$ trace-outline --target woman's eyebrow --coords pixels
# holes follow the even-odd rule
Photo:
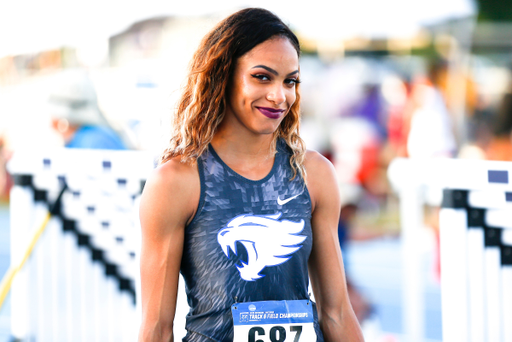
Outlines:
[[[279,74],[277,71],[271,68],[264,65],[257,65],[252,68],[253,69],[258,68],[262,68],[275,75],[276,76],[280,75]],[[298,73],[299,71],[300,70],[295,70],[287,75],[287,76],[291,76]]]

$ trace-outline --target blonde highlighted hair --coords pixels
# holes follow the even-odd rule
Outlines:
[[[182,162],[189,162],[194,161],[206,150],[223,118],[227,103],[227,92],[231,75],[233,74],[237,59],[259,44],[271,38],[280,37],[287,38],[300,56],[300,45],[296,36],[279,18],[269,11],[258,8],[249,8],[237,12],[222,21],[204,37],[191,62],[187,81],[177,107],[173,122],[173,132],[169,145],[162,154],[160,161],[162,163],[179,156]],[[306,151],[304,141],[299,137],[300,117],[300,97],[298,83],[296,88],[296,100],[273,136],[272,151],[276,152],[276,144],[279,137],[284,140],[292,152],[290,163],[294,173],[293,178],[299,173],[305,179],[304,159]]]

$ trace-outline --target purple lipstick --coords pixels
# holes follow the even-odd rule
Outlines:
[[[262,114],[271,119],[276,119],[280,118],[285,111],[284,109],[277,109],[266,107],[256,107]]]

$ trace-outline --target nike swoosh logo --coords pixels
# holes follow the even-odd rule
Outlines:
[[[298,194],[289,198],[282,200],[278,197],[277,200],[278,205],[284,205],[294,199],[302,194],[302,192]]]

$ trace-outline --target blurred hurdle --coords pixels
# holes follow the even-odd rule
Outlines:
[[[484,162],[484,167],[479,166],[465,171],[462,175],[465,181],[444,190],[442,209],[440,214],[441,236],[441,254],[443,309],[443,335],[446,341],[494,341],[499,342],[512,341],[512,178],[512,163],[494,164]]]
[[[444,159],[416,160],[398,159],[391,164],[388,172],[390,180],[397,190],[401,202],[411,200],[403,206],[413,209],[405,212],[401,204],[401,217],[409,217],[401,222],[404,235],[404,258],[411,256],[419,269],[419,261],[413,250],[419,246],[417,240],[406,236],[417,236],[418,226],[422,220],[421,209],[426,200],[428,191],[437,193],[440,207],[441,279],[443,340],[453,342],[481,341],[492,342],[512,342],[512,163],[508,162]],[[409,259],[404,268],[404,286],[410,286],[404,293],[404,318],[409,312],[417,319],[423,316],[416,311],[423,310],[421,281],[408,279],[416,274]],[[419,322],[404,326],[408,340],[420,341],[424,339]],[[412,293],[414,299],[408,303]],[[420,304],[412,307],[411,302]]]
[[[145,152],[61,149],[43,152],[37,151],[17,152],[8,166],[16,181],[11,193],[11,262],[16,265],[21,259],[28,243],[47,215],[48,208],[55,200],[65,183],[67,188],[62,195],[61,204],[49,221],[31,256],[13,281],[11,291],[11,328],[13,337],[22,341],[52,342],[65,341],[136,341],[140,320],[136,297],[139,276],[138,253],[140,246],[140,230],[138,220],[138,201],[145,179],[154,166],[153,158]]]

